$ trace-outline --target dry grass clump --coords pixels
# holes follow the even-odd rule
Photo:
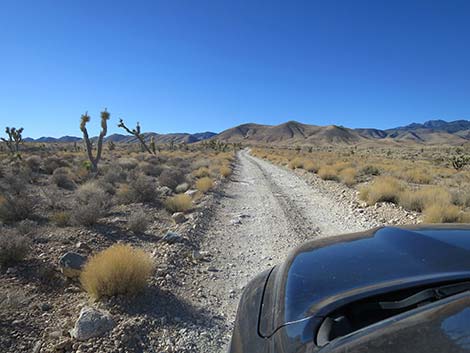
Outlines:
[[[357,173],[356,169],[352,168],[348,168],[341,170],[339,173],[339,178],[341,182],[348,186],[351,186],[355,184],[356,182],[356,177]]]
[[[109,205],[109,197],[103,189],[95,182],[87,182],[78,188],[75,194],[75,198],[71,214],[72,222],[77,225],[90,226],[96,224],[98,220],[106,215]]]
[[[336,168],[330,165],[326,165],[319,168],[318,173],[319,177],[323,179],[324,180],[332,180],[337,181],[339,180],[338,176],[338,172]]]
[[[196,170],[192,172],[192,175],[197,178],[208,177],[210,175],[210,171],[209,168],[205,167],[201,167]]]
[[[387,176],[379,176],[374,179],[370,184],[361,188],[360,193],[360,198],[365,201],[370,205],[372,205],[378,202],[387,202],[398,203],[401,193],[404,189],[403,185],[400,181],[393,177]]]
[[[19,262],[25,258],[30,248],[30,242],[28,238],[19,234],[13,230],[4,228],[0,228],[0,266],[7,266]]]
[[[149,255],[142,250],[133,248],[131,246],[122,244],[117,244],[91,257],[85,265],[80,277],[81,284],[92,298],[97,299],[119,295],[133,296],[144,289],[154,269],[154,263]]]
[[[400,177],[405,180],[412,183],[421,184],[430,184],[433,179],[432,175],[429,170],[415,168],[408,170],[404,171]]]
[[[433,204],[425,209],[424,214],[424,223],[451,223],[460,222],[461,220],[462,213],[459,207],[449,204]]]
[[[317,172],[319,168],[317,164],[314,162],[310,160],[305,160],[303,164],[303,169],[309,172],[317,173],[315,172]]]
[[[195,185],[198,190],[204,193],[205,193],[211,189],[213,188],[214,184],[213,180],[209,177],[204,177],[202,178],[197,180]]]
[[[192,200],[190,196],[185,194],[180,194],[173,196],[166,199],[165,203],[165,207],[168,211],[172,213],[177,212],[184,212],[190,210],[192,207]]]
[[[66,211],[58,211],[51,215],[50,220],[52,222],[58,226],[61,227],[65,227],[69,225],[70,225],[71,216],[70,212]]]
[[[407,190],[402,192],[399,197],[399,204],[405,208],[411,210],[421,212],[427,208],[434,205],[450,205],[452,198],[451,194],[443,188],[439,187],[424,187],[415,191]]]
[[[304,162],[305,161],[301,158],[297,157],[298,158],[295,158],[289,162],[288,167],[291,169],[303,168]]]
[[[224,165],[220,167],[219,171],[221,176],[225,178],[229,177],[232,173],[232,169],[228,166],[226,165]]]
[[[136,234],[143,233],[147,230],[150,224],[150,219],[146,213],[142,210],[139,210],[132,212],[127,222],[127,228],[132,232]]]

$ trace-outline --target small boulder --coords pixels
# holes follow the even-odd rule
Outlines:
[[[175,192],[178,193],[182,193],[186,192],[189,188],[189,184],[185,182],[181,184],[180,183],[177,187],[176,185]]]
[[[172,218],[176,224],[180,224],[186,222],[187,220],[186,216],[181,212],[177,212],[172,215]]]
[[[188,190],[184,193],[190,196],[191,197],[192,197],[199,192],[197,191],[199,190],[190,189],[192,190]]]
[[[162,239],[164,241],[170,244],[181,242],[182,242],[183,238],[177,233],[169,231],[168,231]]]
[[[168,196],[172,194],[172,190],[168,187],[166,186],[162,186],[157,189],[159,190],[157,190],[161,197],[162,196]]]
[[[88,338],[98,337],[113,329],[115,325],[115,323],[111,316],[108,312],[90,307],[85,307],[81,309],[79,317],[75,324],[74,328],[70,331],[70,335],[74,338],[81,341],[90,339]]]
[[[70,278],[74,278],[79,276],[82,268],[86,261],[85,257],[79,254],[72,252],[68,252],[59,258],[59,267],[61,271],[65,276]]]

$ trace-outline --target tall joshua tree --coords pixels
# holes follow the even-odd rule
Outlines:
[[[122,128],[127,132],[130,134],[135,136],[139,141],[141,143],[142,149],[146,151],[151,154],[155,154],[147,145],[144,138],[143,133],[142,135],[140,125],[137,121],[136,128],[131,130],[127,127],[123,121],[121,117],[118,127]]]
[[[24,129],[22,128],[17,129],[14,127],[7,127],[6,126],[5,131],[8,136],[8,140],[2,137],[1,140],[5,142],[8,148],[12,154],[18,153],[19,151],[19,146],[21,142],[22,144],[22,133]]]
[[[86,124],[90,121],[90,116],[86,113],[81,116],[80,129],[82,131],[87,153],[88,158],[91,164],[91,172],[96,173],[98,170],[98,164],[101,158],[103,142],[103,140],[107,133],[107,121],[110,117],[110,113],[105,110],[101,112],[101,131],[98,138],[96,156],[93,156],[93,147],[91,142],[86,128]]]

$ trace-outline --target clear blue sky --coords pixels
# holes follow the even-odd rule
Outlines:
[[[373,127],[384,128],[438,118],[451,120],[470,117],[470,1],[356,0],[295,1],[215,0],[167,1],[1,0],[0,5],[0,125],[24,126],[26,135],[36,137],[47,135],[79,135],[78,122],[80,114],[87,110],[92,116],[92,134],[98,133],[99,111],[107,106],[113,118],[110,132],[117,132],[117,118],[122,116],[130,126],[138,120],[145,131],[174,132],[218,131],[246,122],[275,124],[290,120],[320,125],[335,124],[353,127]]]

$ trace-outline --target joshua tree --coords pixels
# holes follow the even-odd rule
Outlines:
[[[17,129],[13,127],[11,128],[6,126],[5,131],[8,136],[8,140],[2,137],[1,140],[4,141],[11,153],[14,154],[19,152],[19,146],[21,142],[22,144],[22,132],[25,130],[22,128]]]
[[[91,165],[90,169],[92,173],[96,173],[98,170],[98,164],[101,158],[102,150],[103,140],[107,133],[107,121],[110,117],[110,113],[105,110],[101,112],[101,131],[98,138],[96,157],[93,156],[93,147],[91,142],[86,128],[86,124],[90,121],[90,116],[86,113],[81,116],[80,128],[82,132],[87,152],[87,155]]]
[[[114,151],[116,146],[115,147],[115,143],[113,141],[109,141],[108,143],[108,147],[109,151]]]
[[[151,136],[150,147],[153,154],[156,154],[156,147],[155,140],[154,136]]]
[[[151,154],[156,154],[152,152],[152,151],[147,145],[144,139],[144,137],[141,133],[141,130],[139,122],[137,122],[136,127],[136,128],[131,130],[125,125],[122,118],[121,117],[118,127],[122,128],[127,132],[130,134],[134,135],[140,142],[143,150],[144,150]]]

